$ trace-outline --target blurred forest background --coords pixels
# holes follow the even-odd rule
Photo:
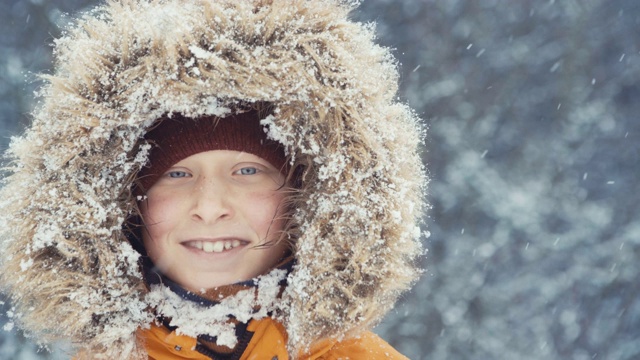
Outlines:
[[[377,22],[380,43],[392,48],[400,63],[401,81],[400,99],[414,107],[430,128],[424,156],[432,179],[428,196],[433,207],[425,222],[432,236],[424,242],[429,251],[424,260],[425,276],[376,330],[410,359],[640,359],[640,264],[639,176],[640,172],[640,3],[634,0],[365,0],[352,16],[362,22]],[[72,15],[96,5],[96,0],[3,0],[0,6],[0,150],[28,124],[38,73],[51,72],[51,44]],[[0,359],[69,359],[65,351],[43,352],[15,330],[0,332]],[[6,322],[10,304],[1,303],[0,329]]]

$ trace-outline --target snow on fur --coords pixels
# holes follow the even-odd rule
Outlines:
[[[158,313],[171,319],[170,325],[177,327],[177,334],[195,337],[202,334],[216,337],[218,345],[225,346],[232,348],[236,346],[237,342],[234,323],[230,321],[232,317],[245,324],[252,319],[258,320],[267,317],[269,313],[274,313],[282,308],[277,295],[281,291],[279,283],[286,277],[286,270],[280,269],[275,269],[265,275],[260,276],[254,280],[258,287],[243,290],[232,296],[223,298],[216,306],[208,307],[202,306],[193,301],[185,300],[166,286],[162,285],[153,285],[147,296],[148,303],[156,309]]]
[[[290,351],[293,355],[321,338],[356,336],[359,331],[376,324],[419,274],[414,261],[422,253],[417,225],[424,207],[422,198],[427,179],[417,151],[423,132],[412,110],[396,102],[397,68],[387,49],[374,45],[373,27],[351,22],[347,17],[352,6],[338,1],[270,0],[239,1],[116,0],[85,15],[55,43],[56,71],[41,92],[43,103],[34,113],[33,122],[22,137],[14,138],[7,153],[7,172],[1,192],[2,284],[16,306],[16,323],[44,342],[68,337],[95,356],[136,358],[140,349],[133,332],[154,320],[147,310],[149,298],[136,264],[138,256],[123,235],[122,224],[136,209],[130,186],[139,168],[145,164],[148,146],[139,139],[160,115],[179,113],[186,116],[227,115],[236,107],[257,103],[271,105],[272,115],[263,120],[271,137],[284,144],[293,166],[304,165],[302,187],[293,199],[295,211],[289,232],[294,239],[297,262],[283,298],[289,312],[282,317],[288,330]]]

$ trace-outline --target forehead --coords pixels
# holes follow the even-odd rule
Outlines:
[[[242,151],[228,150],[209,150],[211,151],[200,152],[189,156],[178,161],[175,165],[194,162],[201,163],[205,165],[209,164],[213,165],[222,163],[229,164],[245,162],[253,162],[268,166],[275,168],[275,166],[265,159],[257,155]]]

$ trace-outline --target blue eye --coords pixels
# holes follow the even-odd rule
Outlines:
[[[167,175],[172,178],[181,178],[188,177],[189,175],[187,172],[183,171],[172,171],[167,174]]]
[[[240,168],[239,173],[242,175],[252,175],[256,174],[258,170],[256,168],[252,167],[250,167]]]

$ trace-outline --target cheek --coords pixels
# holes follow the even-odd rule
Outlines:
[[[177,204],[175,200],[176,196],[169,194],[160,193],[150,191],[147,196],[147,197],[141,204],[140,208],[143,219],[147,225],[162,222],[167,219],[171,219],[172,211],[174,211]]]
[[[170,197],[165,197],[154,195],[149,193],[147,199],[140,204],[140,211],[144,227],[142,232],[143,244],[154,265],[162,269],[166,268],[164,267],[162,259],[166,258],[166,246],[167,240],[174,226],[171,222],[172,216],[172,209],[176,210]]]
[[[282,205],[284,198],[284,194],[280,193],[265,195],[263,194],[254,196],[246,202],[248,204],[247,211],[255,226],[264,236],[268,232],[272,234],[276,233],[279,234],[282,229],[284,221],[282,219],[285,212]]]
[[[179,204],[175,201],[175,197],[169,196],[158,196],[160,195],[150,193],[145,201],[144,200],[140,207],[142,219],[146,230],[146,235],[151,237],[156,240],[170,230],[172,226],[171,219],[175,219]]]

